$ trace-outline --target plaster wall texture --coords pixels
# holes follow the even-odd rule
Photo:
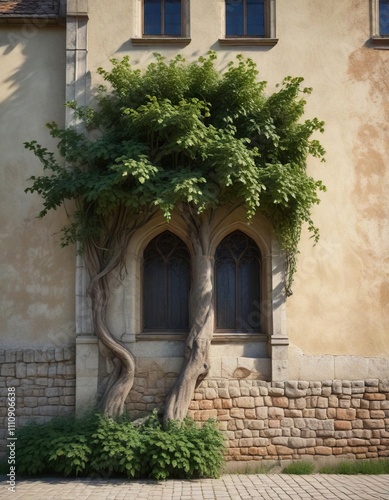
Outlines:
[[[50,138],[44,124],[55,120],[62,126],[64,122],[65,79],[65,30],[60,28],[37,28],[32,23],[12,27],[0,25],[0,44],[1,58],[0,81],[0,134],[1,168],[0,193],[1,261],[0,265],[1,283],[1,298],[0,305],[2,321],[0,336],[1,348],[14,348],[48,346],[64,346],[74,342],[74,275],[75,261],[73,248],[60,249],[58,232],[65,222],[65,211],[61,210],[49,215],[42,221],[36,218],[42,206],[39,196],[23,193],[30,184],[27,180],[30,176],[42,174],[42,166],[32,153],[25,150],[23,145],[25,141],[36,140],[49,149],[54,149],[55,143]]]
[[[190,43],[186,45],[134,45],[131,40],[141,35],[140,1],[115,3],[107,12],[105,2],[97,0],[90,4],[89,59],[93,86],[99,82],[95,69],[100,66],[110,68],[109,58],[130,55],[132,62],[139,67],[144,67],[153,60],[152,53],[156,51],[169,57],[179,53],[191,60],[213,48],[218,54],[218,64],[221,69],[240,52],[250,56],[258,65],[261,79],[267,79],[269,94],[286,75],[303,76],[307,86],[313,87],[313,94],[309,96],[306,111],[308,117],[316,116],[326,122],[325,133],[319,137],[327,152],[325,165],[311,158],[308,167],[309,173],[324,181],[329,190],[321,195],[322,203],[314,209],[314,219],[321,232],[321,241],[314,248],[305,228],[303,232],[293,296],[287,300],[287,329],[291,342],[315,363],[317,355],[344,356],[388,359],[389,295],[388,257],[389,231],[389,202],[385,193],[389,184],[387,128],[389,109],[387,97],[389,88],[389,51],[373,49],[368,43],[372,33],[370,3],[363,0],[328,1],[314,0],[277,0],[276,35],[280,41],[273,47],[220,46],[217,40],[223,36],[223,1],[197,0],[190,5]]]
[[[315,90],[307,103],[307,116],[322,119],[326,122],[326,132],[320,139],[327,151],[327,164],[310,159],[308,170],[314,177],[322,179],[328,188],[319,206],[314,209],[314,219],[321,232],[320,244],[313,248],[305,229],[300,247],[299,267],[294,286],[294,294],[287,302],[287,331],[293,346],[289,358],[292,376],[310,380],[309,369],[318,359],[328,367],[342,360],[359,373],[356,360],[366,358],[369,366],[385,371],[388,365],[389,293],[388,259],[389,233],[389,203],[386,195],[389,182],[389,172],[386,166],[389,150],[386,139],[389,108],[387,97],[389,88],[388,67],[389,51],[374,49],[367,44],[371,34],[369,2],[362,0],[294,0],[277,0],[276,30],[279,41],[274,47],[242,47],[220,46],[217,40],[223,36],[223,1],[193,0],[190,7],[190,44],[135,46],[130,39],[141,36],[141,0],[111,3],[108,10],[104,0],[89,2],[88,41],[88,66],[92,88],[100,82],[95,70],[100,66],[110,68],[109,59],[129,54],[133,62],[143,68],[153,60],[152,52],[157,51],[169,57],[179,53],[191,61],[211,49],[218,50],[218,66],[222,69],[240,52],[254,59],[260,71],[259,77],[268,81],[269,94],[286,75],[303,76],[306,84]],[[2,272],[2,340],[5,348],[65,344],[74,342],[74,284],[75,252],[73,248],[59,249],[57,232],[65,221],[65,212],[60,210],[40,221],[35,218],[41,205],[38,197],[24,194],[27,177],[41,173],[41,164],[21,146],[24,140],[36,139],[51,150],[55,145],[48,137],[43,123],[53,120],[64,124],[65,76],[65,31],[61,28],[45,28],[30,31],[22,27],[0,27],[2,62],[0,77],[0,148],[2,153],[1,220],[3,247]],[[114,320],[113,328],[118,338],[125,332],[136,332],[140,318]],[[118,318],[122,306],[112,303],[111,316]],[[213,346],[213,358],[225,356],[220,346]],[[159,341],[154,355],[164,356],[165,347]],[[176,342],[174,356],[179,356],[182,342]],[[134,307],[137,297],[130,294],[127,302]],[[130,273],[128,279],[139,283],[139,276]]]

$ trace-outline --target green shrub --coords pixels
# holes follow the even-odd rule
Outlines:
[[[292,463],[285,467],[282,471],[282,473],[289,474],[303,475],[307,474],[311,474],[314,470],[315,467],[313,462],[303,461],[299,461],[301,462],[296,462]]]
[[[85,470],[92,453],[92,449],[89,445],[94,428],[98,425],[99,417],[95,415],[89,415],[81,419],[77,419],[73,416],[58,417],[45,424],[32,423],[20,429],[17,433],[17,473],[27,475],[33,475],[49,473],[64,475],[77,475]]]
[[[115,420],[104,415],[99,415],[99,426],[94,431],[91,442],[93,446],[93,455],[89,463],[90,473],[92,474],[108,476],[115,475],[125,475],[129,477],[136,477],[141,475],[141,469],[139,456],[140,440],[139,432],[125,416]]]
[[[200,429],[191,419],[186,419],[182,422],[170,421],[163,427],[158,423],[155,414],[140,431],[141,441],[141,462],[142,469],[148,476],[158,480],[170,478],[217,477],[220,469],[224,461],[223,456],[224,443],[222,434],[218,431],[213,421],[208,421]]]
[[[206,477],[217,477],[224,460],[223,456],[224,446],[223,436],[212,420],[199,427],[190,419],[180,422],[172,421],[163,426],[154,412],[145,423],[136,428],[127,416],[115,420],[104,415],[94,414],[77,419],[73,416],[57,418],[48,423],[40,425],[33,423],[19,430],[17,434],[17,452],[18,456],[17,473],[24,475],[53,474],[67,476],[87,475],[122,476],[133,478],[151,478],[156,479]]]
[[[0,476],[5,475],[9,472],[9,467],[7,459],[7,457],[6,457],[0,460]]]

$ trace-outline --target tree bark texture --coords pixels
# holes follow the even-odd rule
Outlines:
[[[91,279],[89,289],[92,305],[92,316],[95,335],[104,347],[101,351],[106,358],[110,359],[113,365],[105,391],[99,405],[101,410],[106,414],[112,417],[123,415],[125,401],[134,383],[135,371],[135,359],[125,346],[112,335],[106,323],[106,314],[109,297],[108,277],[112,271],[123,266],[128,243],[136,228],[144,223],[144,219],[140,218],[131,224],[128,218],[128,214],[125,209],[120,209],[107,224],[104,236],[100,242],[88,241],[86,249],[86,262]]]
[[[95,334],[107,350],[109,356],[114,364],[114,368],[112,372],[100,404],[101,409],[106,415],[113,417],[123,415],[125,401],[133,385],[135,372],[135,361],[134,357],[126,348],[126,347],[113,337],[108,328],[105,321],[105,313],[108,302],[108,293],[105,279],[101,278],[95,282],[91,288],[90,293],[92,301],[92,312]]]
[[[210,369],[209,356],[209,351],[213,333],[213,290],[212,277],[213,259],[209,256],[210,220],[205,214],[195,219],[183,213],[184,219],[188,222],[189,232],[195,253],[192,272],[192,284],[190,298],[191,321],[192,325],[186,343],[183,366],[180,373],[167,397],[165,404],[164,420],[181,420],[185,418],[196,387],[205,377]]]
[[[209,371],[209,349],[212,337],[212,318],[213,296],[211,276],[212,266],[212,259],[208,256],[199,256],[195,258],[193,273],[193,278],[194,284],[191,296],[193,319],[193,323],[187,340],[184,359],[184,365],[177,379],[166,400],[164,420],[172,419],[177,420],[181,420],[186,417],[189,405],[194,393],[196,387]]]

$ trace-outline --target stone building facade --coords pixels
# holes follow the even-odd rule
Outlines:
[[[33,418],[44,419],[56,414],[84,408],[97,401],[100,383],[109,369],[101,358],[91,322],[85,267],[74,248],[60,249],[57,234],[66,221],[66,210],[59,210],[40,221],[35,218],[40,208],[40,198],[24,194],[28,177],[41,173],[41,164],[23,149],[23,141],[35,139],[53,151],[56,143],[48,137],[44,124],[54,120],[61,126],[77,125],[70,110],[62,103],[75,99],[80,105],[91,103],[94,88],[101,83],[97,67],[110,68],[109,59],[129,55],[138,68],[146,68],[156,51],[169,58],[179,53],[190,61],[215,49],[221,71],[240,52],[257,62],[261,79],[267,80],[270,93],[286,75],[301,76],[314,91],[307,104],[307,116],[325,120],[325,134],[320,138],[326,150],[326,167],[311,158],[307,169],[316,178],[321,178],[328,189],[313,215],[322,235],[315,247],[303,232],[293,296],[285,299],[282,259],[269,222],[258,216],[250,226],[239,212],[215,225],[212,243],[213,252],[232,231],[241,231],[253,240],[263,256],[262,300],[258,309],[263,318],[260,330],[250,336],[241,332],[214,332],[211,350],[211,370],[194,395],[189,414],[199,421],[215,416],[229,441],[229,460],[300,458],[314,455],[365,458],[387,456],[389,425],[389,307],[388,249],[389,245],[388,159],[389,31],[387,27],[388,5],[387,0],[266,0],[257,4],[263,15],[252,33],[236,31],[233,17],[246,3],[242,0],[181,0],[180,25],[172,28],[172,33],[157,33],[146,17],[147,3],[140,0],[122,0],[108,4],[102,0],[24,0],[0,2],[1,83],[0,87],[1,211],[3,250],[1,267],[3,320],[0,337],[0,418],[7,417],[7,387],[16,387],[18,426]],[[191,248],[182,223],[174,216],[169,226],[158,216],[136,234],[128,250],[127,275],[122,281],[112,277],[112,297],[108,317],[110,329],[137,357],[136,380],[127,402],[135,417],[160,405],[180,369],[186,337],[185,333],[145,331],[142,321],[143,253],[152,240],[167,229]]]

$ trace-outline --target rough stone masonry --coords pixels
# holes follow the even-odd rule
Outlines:
[[[244,380],[213,379],[203,381],[195,392],[188,415],[199,423],[213,417],[225,435],[227,446],[227,461],[242,461],[289,459],[302,459],[315,456],[335,456],[347,459],[383,458],[389,456],[389,379],[381,380],[376,379],[345,381],[346,380],[266,382],[259,380]],[[54,348],[38,350],[0,350],[0,419],[1,423],[0,440],[1,451],[6,449],[7,388],[16,387],[16,429],[33,419],[42,423],[56,415],[75,412],[75,353],[73,348]],[[136,377],[134,387],[128,399],[128,410],[136,417],[146,414],[155,407],[160,407],[172,381],[167,379],[154,379],[151,373],[149,378]]]

